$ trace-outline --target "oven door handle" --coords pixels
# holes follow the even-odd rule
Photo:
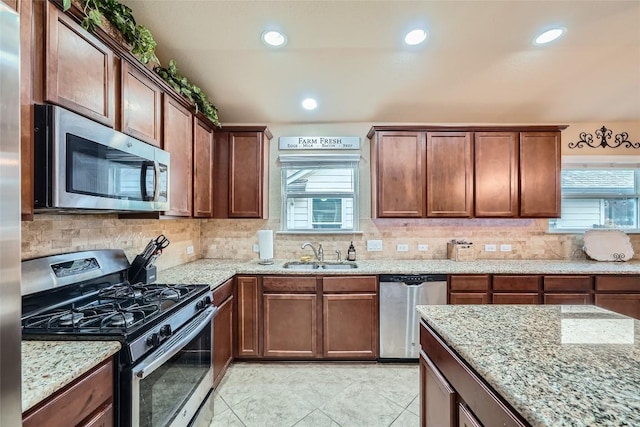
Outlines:
[[[192,321],[181,329],[179,333],[173,336],[141,363],[136,366],[134,375],[140,379],[143,379],[152,373],[180,351],[206,327],[208,326],[217,310],[218,307],[210,306],[200,314]]]

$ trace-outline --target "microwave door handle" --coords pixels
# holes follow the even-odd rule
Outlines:
[[[154,168],[154,192],[153,201],[157,202],[159,198],[160,188],[160,166],[158,162],[154,160],[153,164]]]
[[[149,196],[147,192],[146,180],[148,167],[154,165],[154,162],[150,161],[143,161],[140,173],[140,187],[142,199],[144,201],[150,201]],[[154,191],[155,193],[155,186]]]

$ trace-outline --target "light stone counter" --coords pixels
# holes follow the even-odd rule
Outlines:
[[[21,351],[22,355],[22,412],[24,412],[73,381],[89,370],[119,351],[121,347],[120,342],[106,341],[22,341]]]
[[[437,306],[417,306],[421,316],[484,380],[533,426],[640,426],[640,321],[593,306]]]
[[[299,275],[320,274],[324,275],[385,274],[541,274],[640,274],[640,261],[632,261],[619,263],[579,260],[567,261],[545,260],[480,260],[467,262],[446,260],[370,260],[356,261],[358,268],[346,270],[290,270],[282,267],[288,260],[277,260],[271,265],[260,265],[257,260],[237,260],[201,259],[196,261],[167,269],[158,273],[157,283],[210,284],[213,289],[237,274],[290,274]]]

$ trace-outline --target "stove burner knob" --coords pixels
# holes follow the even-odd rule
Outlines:
[[[172,329],[170,324],[166,324],[161,327],[159,332],[161,337],[167,337],[172,335]]]
[[[160,343],[160,336],[156,333],[154,333],[148,337],[147,338],[146,342],[148,346],[153,347],[155,347],[159,345]]]
[[[208,296],[207,296],[202,299],[203,300],[198,301],[196,305],[196,309],[201,310],[206,308],[211,305],[212,301],[210,297]]]

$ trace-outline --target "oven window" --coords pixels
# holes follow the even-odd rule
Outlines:
[[[177,414],[208,372],[211,366],[211,352],[212,344],[210,323],[201,333],[176,355],[148,376],[140,381],[140,427],[155,427],[167,425]]]

